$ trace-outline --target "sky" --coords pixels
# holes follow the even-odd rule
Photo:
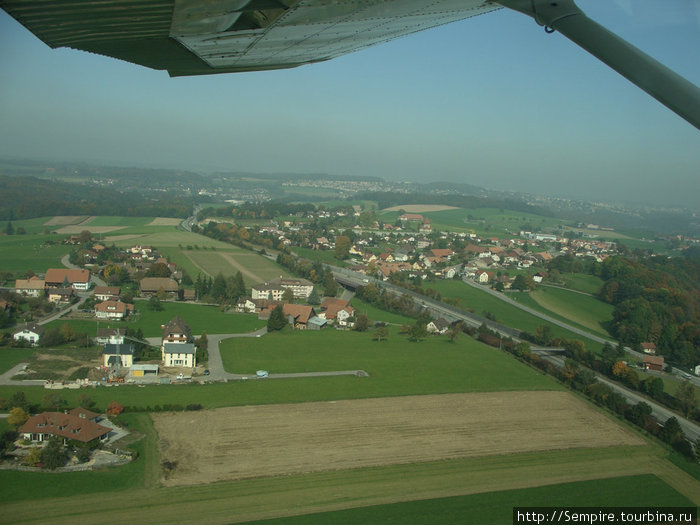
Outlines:
[[[339,175],[374,176],[396,181],[455,181],[493,189],[582,199],[661,206],[682,206],[700,210],[700,131],[558,33],[548,34],[527,16],[504,9],[416,34],[323,63],[278,71],[170,78],[167,73],[84,52],[49,48],[0,9],[0,157],[75,161],[207,171],[241,171],[267,173],[330,173]],[[578,0],[578,5],[591,17],[691,81],[700,86],[700,0]]]

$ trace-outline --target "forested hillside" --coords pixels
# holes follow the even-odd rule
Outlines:
[[[654,342],[657,346],[657,352],[663,355],[670,361],[683,366],[690,367],[700,363],[700,248],[688,248],[682,256],[672,258],[653,256],[636,259],[619,256],[607,258],[600,267],[600,275],[605,281],[599,293],[603,300],[615,306],[613,324],[614,335],[622,342],[635,346],[646,341]]]
[[[41,179],[33,177],[14,177],[0,175],[0,220],[14,220],[53,215],[106,215],[186,217],[191,211],[191,203],[184,199],[164,194],[159,195],[157,199],[148,197],[136,192],[123,192],[115,189]]]

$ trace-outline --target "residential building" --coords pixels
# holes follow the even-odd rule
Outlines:
[[[95,316],[99,319],[110,319],[115,320],[124,319],[133,308],[133,305],[132,305],[118,301],[109,300],[95,305]]]
[[[644,355],[643,360],[643,366],[646,370],[659,371],[663,371],[664,362],[664,358],[661,356]]]
[[[48,294],[48,301],[55,303],[65,303],[70,302],[74,295],[74,291],[73,288],[50,288]]]
[[[305,279],[279,278],[256,285],[252,287],[251,292],[252,299],[270,299],[280,301],[285,290],[291,289],[295,298],[300,298],[307,299],[313,290],[313,283]]]
[[[439,318],[439,319],[431,321],[427,324],[426,329],[428,333],[438,334],[442,334],[446,333],[449,328],[450,324],[443,318]]]
[[[95,300],[102,301],[111,301],[119,300],[120,292],[120,287],[116,286],[97,286],[94,290],[94,294]]]
[[[109,343],[114,344],[120,344],[124,343],[125,331],[124,329],[120,328],[115,329],[111,328],[98,328],[97,332],[97,336],[95,340],[98,344],[105,345]]]
[[[21,279],[15,280],[15,292],[18,294],[30,297],[39,297],[44,295],[45,287],[45,280],[32,275],[28,280]]]
[[[163,332],[162,339],[162,343],[172,343],[183,344],[192,342],[193,340],[190,327],[184,321],[181,317],[176,316],[167,323],[167,325],[162,326]]]
[[[196,365],[196,349],[193,343],[172,343],[164,342],[162,346],[162,360],[165,367],[181,367],[194,368]]]
[[[45,330],[43,326],[34,323],[21,325],[13,332],[13,340],[20,341],[22,340],[28,342],[34,346],[38,344]]]
[[[19,428],[20,435],[25,439],[32,442],[43,442],[54,436],[62,438],[64,443],[71,440],[87,443],[97,440],[103,441],[108,438],[112,428],[97,423],[98,414],[82,409],[75,409],[67,413],[57,412],[44,412],[31,417]]]
[[[285,303],[283,306],[283,312],[289,323],[294,329],[306,329],[310,318],[316,315],[314,309],[310,306]]]
[[[133,366],[134,344],[124,344],[126,343],[119,344],[107,343],[103,350],[103,366],[107,367],[111,367],[113,366],[127,368]]]

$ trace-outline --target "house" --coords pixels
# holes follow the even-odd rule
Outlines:
[[[111,328],[98,328],[97,335],[95,340],[98,344],[105,345],[109,343],[114,344],[120,344],[124,342],[125,330],[120,328],[115,329]]]
[[[654,342],[641,342],[641,347],[644,353],[646,354],[655,355],[656,353],[657,348]]]
[[[178,293],[178,284],[174,279],[162,277],[144,277],[139,284],[140,293],[145,296],[152,296],[162,291],[162,292],[171,297],[177,297]]]
[[[294,298],[302,298],[307,299],[310,295],[314,286],[311,282],[305,279],[283,278],[279,278],[256,285],[252,287],[251,292],[252,299],[266,299],[281,300],[285,290],[290,289],[292,290]]]
[[[95,421],[98,415],[84,409],[76,409],[70,412],[44,412],[31,417],[19,428],[19,432],[23,439],[36,443],[44,442],[54,436],[62,438],[64,443],[71,440],[88,443],[98,440],[103,441],[107,439],[112,429],[99,424]]]
[[[26,280],[21,279],[15,280],[15,292],[18,294],[30,297],[38,297],[43,296],[45,289],[45,280],[39,278],[35,276],[33,276]]]
[[[661,356],[657,356],[645,355],[643,358],[643,368],[646,370],[662,371],[664,364],[664,358]]]
[[[196,290],[192,289],[186,289],[182,291],[182,299],[185,301],[195,301],[196,299]]]
[[[283,312],[289,323],[294,329],[306,329],[310,318],[316,315],[314,309],[308,305],[301,305],[284,303],[283,306]]]
[[[490,281],[490,277],[494,274],[491,272],[487,272],[483,270],[478,270],[475,275],[476,279],[477,282],[482,283],[487,283]]]
[[[134,344],[117,344],[107,343],[103,350],[103,366],[108,367],[114,366],[119,367],[128,368],[133,365]]]
[[[346,319],[353,316],[355,312],[354,308],[350,306],[349,301],[330,297],[325,297],[320,306],[321,312],[317,315],[330,321],[335,321],[338,317],[339,313],[341,313],[340,317]]]
[[[51,288],[48,293],[48,301],[55,303],[65,303],[70,302],[74,294],[74,290],[71,288]]]
[[[441,260],[446,259],[444,260],[449,260],[454,254],[453,250],[449,249],[440,249],[434,248],[429,251],[427,255],[436,259]]]
[[[402,222],[402,223],[407,221],[414,222],[422,222],[423,220],[423,216],[419,214],[417,214],[405,213],[398,217],[398,220]]]
[[[170,343],[183,344],[192,342],[193,340],[190,327],[185,323],[183,319],[178,316],[176,316],[167,323],[167,325],[162,326],[163,331],[162,342],[163,344]]]
[[[88,270],[74,269],[59,269],[51,268],[47,270],[44,280],[47,288],[60,288],[65,287],[67,283],[74,289],[78,291],[87,291],[90,286],[90,273]]]
[[[133,308],[133,305],[117,301],[109,300],[95,305],[95,316],[99,319],[112,319],[117,320],[125,318]]]
[[[533,281],[537,283],[541,283],[547,276],[547,273],[543,271],[539,271],[533,275]]]
[[[427,324],[426,329],[428,333],[437,334],[442,334],[446,333],[450,326],[449,322],[447,322],[444,318],[440,318],[432,321]]]
[[[102,301],[118,300],[120,295],[120,287],[116,286],[97,286],[94,290],[94,294],[95,300]]]
[[[172,343],[164,342],[161,348],[162,352],[162,360],[165,367],[181,367],[194,368],[196,365],[196,349],[193,343]]]
[[[30,324],[20,325],[13,333],[13,338],[16,342],[22,340],[28,342],[35,347],[38,343],[45,330],[43,326],[34,323]]]

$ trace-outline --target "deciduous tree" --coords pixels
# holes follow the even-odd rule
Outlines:
[[[16,428],[18,428],[26,422],[29,417],[29,415],[23,408],[19,407],[13,407],[7,417],[7,422],[12,425]]]

